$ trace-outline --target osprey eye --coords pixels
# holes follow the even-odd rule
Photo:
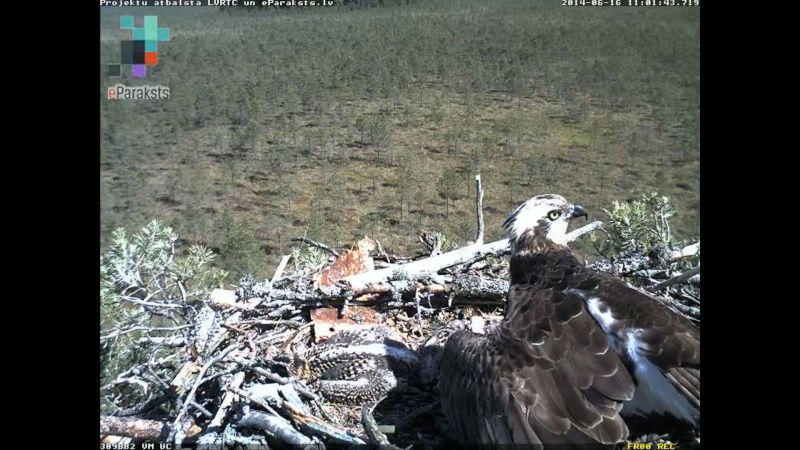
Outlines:
[[[557,210],[553,210],[548,213],[548,218],[553,221],[557,220],[561,215],[562,214],[561,212]]]

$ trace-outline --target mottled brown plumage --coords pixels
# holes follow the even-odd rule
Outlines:
[[[395,388],[402,387],[409,379],[418,377],[418,358],[416,353],[403,344],[400,337],[388,327],[380,326],[373,328],[340,332],[305,353],[298,355],[281,355],[275,360],[288,363],[287,368],[290,374],[309,383],[329,401],[355,406],[360,406],[366,403],[379,401]]]
[[[629,430],[620,413],[645,416],[657,412],[674,415],[698,426],[699,422],[699,330],[688,321],[653,298],[630,287],[616,278],[588,270],[566,246],[566,231],[571,218],[587,215],[582,208],[554,195],[534,197],[514,211],[504,223],[511,244],[510,285],[504,320],[486,337],[459,330],[446,343],[440,366],[439,386],[443,410],[461,442],[489,447],[501,444],[540,444],[578,448],[584,445],[613,444],[628,438]]]

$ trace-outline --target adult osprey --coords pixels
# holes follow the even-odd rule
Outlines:
[[[439,387],[443,411],[462,444],[481,444],[487,447],[499,444],[567,444],[563,448],[616,443],[627,438],[630,431],[620,415],[668,414],[699,427],[700,331],[694,325],[656,300],[613,277],[586,269],[567,247],[566,232],[572,218],[587,216],[585,209],[557,195],[541,195],[528,200],[509,215],[503,226],[511,242],[510,285],[503,321],[487,336],[457,330],[446,343],[440,364]]]

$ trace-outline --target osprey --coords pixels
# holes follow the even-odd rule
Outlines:
[[[670,416],[699,428],[700,332],[691,322],[650,296],[609,275],[587,269],[568,248],[566,234],[571,219],[588,216],[585,210],[557,195],[541,195],[528,200],[509,215],[503,225],[511,243],[510,286],[503,321],[486,336],[456,330],[445,345],[440,365],[439,387],[443,411],[462,444],[480,444],[486,448],[502,444],[540,444],[569,448],[614,444],[627,438],[630,431],[622,417]]]

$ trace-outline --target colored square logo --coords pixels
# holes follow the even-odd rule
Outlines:
[[[120,77],[122,72],[121,69],[121,65],[119,64],[109,64],[108,67],[108,76],[111,77]]]
[[[120,28],[123,29],[133,29],[134,25],[134,17],[132,16],[121,16],[120,19]]]
[[[143,21],[145,30],[146,29],[154,29],[154,30],[158,28],[158,20],[157,16],[153,15],[147,15],[149,16],[144,16],[144,20]]]
[[[143,64],[136,64],[132,65],[132,76],[136,78],[144,78],[146,74],[146,66]]]
[[[158,17],[154,15],[143,16],[142,26],[137,27],[134,15],[121,15],[120,20],[120,30],[131,30],[130,39],[124,39],[120,41],[121,64],[108,64],[108,77],[122,77],[122,65],[131,65],[131,75],[135,78],[145,78],[147,66],[156,66],[158,62],[158,41],[165,42],[170,41],[170,28],[158,26]]]

